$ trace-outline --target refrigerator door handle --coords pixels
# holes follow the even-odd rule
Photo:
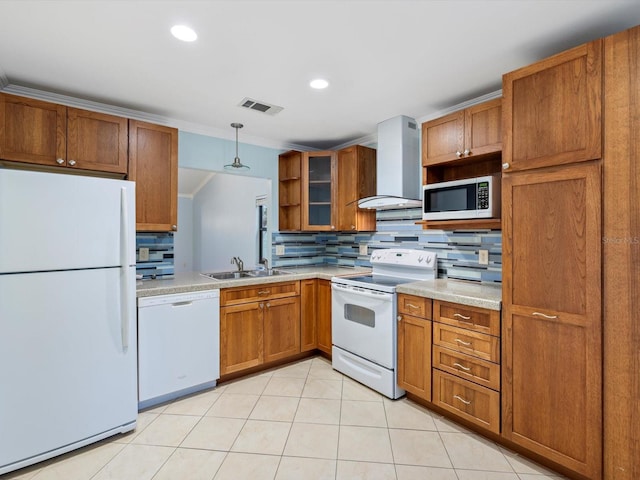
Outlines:
[[[129,344],[129,314],[128,301],[130,276],[129,273],[129,233],[127,191],[126,187],[121,187],[121,230],[120,228],[121,236],[121,264],[120,266],[122,275],[121,290],[121,330],[123,351],[127,351]]]

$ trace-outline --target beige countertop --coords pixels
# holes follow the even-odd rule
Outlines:
[[[202,275],[198,272],[176,273],[172,279],[138,280],[136,283],[137,297],[144,297],[225,288],[291,281],[317,278],[329,280],[334,276],[349,276],[370,273],[371,268],[355,267],[347,267],[327,265],[317,266],[277,268],[291,273],[287,275],[280,275],[269,277],[258,277],[227,280],[215,280]]]
[[[404,284],[397,286],[397,292],[451,302],[493,310],[501,310],[501,306],[502,290],[500,285],[487,284],[483,283],[474,283],[457,280],[441,279],[435,279]]]

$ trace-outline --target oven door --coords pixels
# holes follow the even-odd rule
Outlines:
[[[332,336],[334,345],[389,369],[394,369],[396,362],[396,307],[395,294],[382,292],[336,283],[332,283]]]

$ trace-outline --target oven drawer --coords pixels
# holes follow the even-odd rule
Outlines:
[[[435,300],[433,303],[433,319],[439,322],[454,326],[471,330],[495,336],[500,336],[500,312],[477,307],[468,306]]]
[[[417,296],[402,294],[398,294],[398,313],[419,317],[430,320],[432,317],[432,300],[427,298]]]
[[[433,345],[433,367],[497,391],[500,391],[500,364],[493,363],[459,352]]]
[[[500,427],[500,393],[434,369],[433,374],[433,403],[438,406],[459,416],[473,423],[481,426],[495,433],[499,433]]]
[[[500,338],[472,331],[443,324],[437,322],[433,322],[433,344],[437,345],[487,360],[491,362],[500,363]]]

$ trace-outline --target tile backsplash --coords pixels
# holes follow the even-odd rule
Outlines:
[[[136,237],[136,274],[143,274],[143,278],[171,278],[174,274],[174,240],[173,233],[169,232],[165,233],[155,232],[137,232]],[[149,259],[144,261],[140,261],[140,248],[149,248]]]
[[[377,232],[367,233],[299,233],[277,232],[273,234],[272,265],[281,267],[290,266],[320,264],[324,263],[348,266],[370,266],[369,255],[374,249],[399,248],[422,249],[436,252],[438,256],[438,277],[488,282],[501,282],[502,274],[502,239],[500,230],[457,231],[425,230],[414,222],[421,220],[421,208],[381,211],[377,212]],[[489,250],[489,265],[479,265],[478,258],[480,249]],[[362,244],[367,244],[368,255],[360,255],[359,250]],[[284,255],[277,255],[278,248],[284,247]]]

